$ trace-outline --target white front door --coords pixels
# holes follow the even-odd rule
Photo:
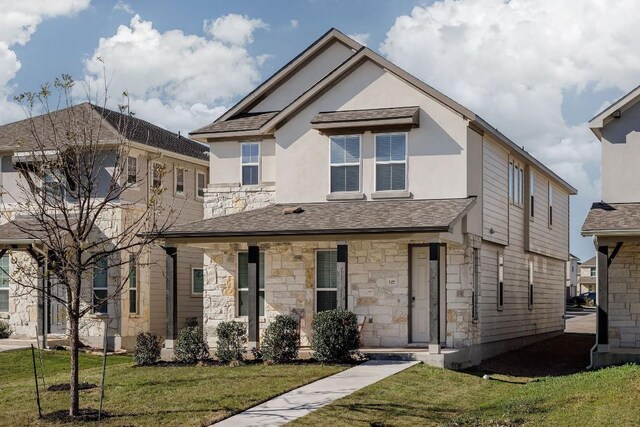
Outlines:
[[[429,339],[429,291],[428,287],[429,283],[429,247],[411,247],[412,266],[411,277],[411,343],[428,343]]]

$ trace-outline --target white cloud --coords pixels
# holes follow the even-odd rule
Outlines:
[[[104,65],[110,78],[109,95],[114,98],[126,90],[134,111],[141,117],[172,130],[190,131],[208,123],[223,112],[222,105],[239,95],[249,92],[260,80],[259,68],[269,57],[261,55],[254,58],[247,52],[247,47],[252,41],[254,31],[267,26],[262,21],[235,15],[226,15],[204,25],[206,34],[202,36],[186,34],[179,30],[160,31],[153,27],[153,23],[135,15],[128,25],[121,25],[113,36],[101,39],[91,58],[85,61],[86,83],[94,88],[100,85]],[[115,99],[109,104],[115,107]]]
[[[131,5],[127,3],[122,0],[118,0],[118,1],[115,6],[114,4],[113,10],[116,11],[123,12],[131,15],[135,14],[135,11]]]
[[[294,19],[292,19],[291,21],[290,19],[290,24],[293,29],[298,28],[299,24],[299,21]]]
[[[640,82],[640,51],[636,48],[640,35],[637,17],[640,13],[640,3],[633,0],[584,0],[578,3],[549,0],[443,0],[428,6],[414,8],[410,15],[397,18],[380,48],[388,58],[481,115],[576,186],[581,193],[574,204],[580,209],[572,209],[572,224],[573,242],[587,248],[577,235],[589,201],[599,200],[599,144],[585,123],[570,126],[562,116],[563,97],[570,88],[579,92],[615,88],[626,92]]]
[[[37,29],[38,25],[47,19],[59,16],[66,16],[75,14],[88,7],[90,0],[62,0],[58,1],[40,0],[23,1],[7,0],[0,0],[0,60],[0,124],[24,118],[24,113],[21,107],[9,99],[13,91],[10,83],[20,69],[21,64],[12,46],[17,45],[25,45]]]
[[[368,33],[357,33],[353,34],[350,34],[347,36],[353,39],[362,45],[367,46],[367,44],[370,38],[370,34]]]

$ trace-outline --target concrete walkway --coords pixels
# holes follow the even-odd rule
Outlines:
[[[247,426],[280,426],[331,403],[356,391],[413,366],[420,362],[412,361],[395,361],[373,360],[363,364],[291,391],[241,413],[213,425],[216,426],[242,427]]]
[[[30,343],[36,345],[36,341],[27,339],[13,339],[10,338],[6,339],[0,339],[0,352],[14,350],[30,348]]]
[[[566,316],[567,318],[565,328],[565,333],[595,334],[596,328],[596,314],[594,309],[585,309],[584,311],[578,312],[567,312]]]

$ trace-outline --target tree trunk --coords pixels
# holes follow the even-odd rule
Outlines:
[[[79,381],[79,346],[80,342],[79,337],[79,323],[77,305],[79,306],[79,300],[76,296],[72,302],[73,308],[73,313],[69,316],[70,322],[71,361],[70,384],[70,403],[69,416],[79,416],[79,391],[78,387]]]

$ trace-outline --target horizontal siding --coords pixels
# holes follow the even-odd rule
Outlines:
[[[483,239],[505,245],[508,243],[508,226],[506,214],[508,207],[508,156],[507,152],[498,147],[499,146],[483,137]],[[493,229],[494,233],[489,232]]]
[[[569,221],[569,195],[567,191],[552,183],[553,189],[553,225],[549,227],[549,205],[548,201],[549,189],[549,180],[537,171],[535,172],[534,215],[530,222],[529,250],[544,255],[561,259],[566,260],[568,256],[569,237],[568,233]]]

